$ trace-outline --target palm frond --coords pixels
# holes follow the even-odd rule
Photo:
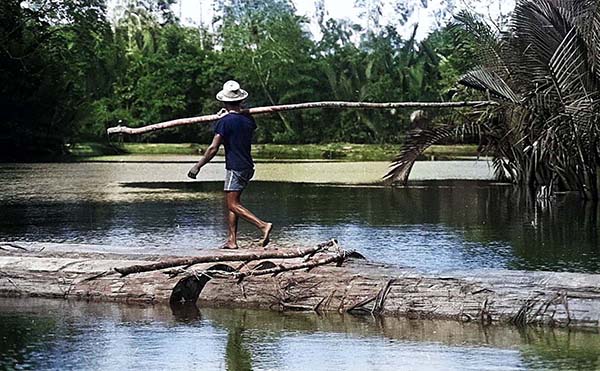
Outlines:
[[[582,98],[587,98],[592,99],[592,95],[596,95],[589,76],[589,69],[587,65],[587,55],[585,46],[578,37],[577,28],[573,27],[555,51],[549,62],[549,67],[553,74],[556,85],[564,102],[579,100]]]
[[[462,11],[454,16],[454,21],[450,24],[449,28],[454,33],[459,45],[463,42],[468,43],[470,39],[474,39],[476,43],[476,47],[477,51],[476,55],[469,56],[477,59],[479,64],[485,66],[490,70],[502,76],[507,77],[510,75],[510,71],[507,67],[504,60],[502,50],[502,41],[497,33],[486,23],[468,11]]]
[[[549,63],[555,51],[563,41],[565,36],[572,27],[550,0],[542,0],[536,1],[522,0],[517,3],[506,39],[507,47],[517,50],[517,54],[510,64],[510,70],[515,73],[515,78],[521,85],[520,91],[530,91],[542,86],[547,86],[552,83],[551,74],[549,67]]]
[[[469,32],[469,42],[475,39],[481,47],[475,48],[469,43],[469,51],[477,50],[481,65],[460,78],[460,83],[499,99],[501,104],[497,108],[485,110],[476,122],[462,125],[440,125],[428,130],[411,132],[385,178],[394,181],[406,182],[415,161],[426,148],[442,139],[455,136],[458,128],[476,128],[481,139],[480,149],[493,156],[493,164],[497,176],[525,187],[548,186],[552,189],[578,190],[584,198],[598,198],[598,170],[600,166],[600,0],[518,0],[508,31],[500,34],[495,34],[475,18],[463,13],[457,16],[458,29]]]
[[[479,127],[477,124],[467,123],[460,125],[454,125],[448,124],[424,130],[419,129],[409,132],[399,153],[391,164],[388,173],[382,178],[388,182],[406,184],[414,163],[423,152],[432,145],[442,140],[453,137],[463,137],[466,135],[479,136]]]
[[[521,99],[499,75],[484,68],[480,67],[473,70],[464,75],[459,79],[459,83],[478,90],[491,93],[497,97],[507,100],[513,103],[518,103]]]

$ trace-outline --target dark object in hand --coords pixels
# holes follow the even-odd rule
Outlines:
[[[193,171],[195,170],[193,169],[188,172],[187,176],[192,179],[196,179],[196,177],[198,173],[197,171]]]

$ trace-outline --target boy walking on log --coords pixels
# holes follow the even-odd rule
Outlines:
[[[226,172],[224,188],[228,210],[228,239],[222,248],[237,249],[237,228],[239,216],[256,226],[263,234],[261,245],[265,248],[270,240],[270,235],[272,228],[272,223],[266,222],[260,219],[242,205],[240,201],[241,194],[254,174],[254,164],[251,154],[251,141],[256,125],[252,116],[241,112],[241,103],[248,97],[248,93],[235,81],[227,81],[223,86],[223,90],[218,93],[216,99],[224,103],[224,109],[221,110],[222,116],[215,126],[214,137],[211,144],[207,149],[203,157],[188,171],[188,177],[195,179],[201,168],[213,159],[222,143],[225,147],[226,163]]]

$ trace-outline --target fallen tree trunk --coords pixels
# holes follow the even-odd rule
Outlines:
[[[480,107],[499,104],[492,101],[473,101],[451,102],[397,102],[381,103],[359,102],[327,101],[314,102],[295,104],[259,107],[243,110],[243,112],[255,115],[269,114],[286,111],[325,108],[335,108],[340,109],[344,108],[361,109],[383,109],[416,108],[424,109],[431,108],[449,108]],[[221,116],[216,114],[172,120],[137,128],[132,128],[124,126],[120,126],[112,127],[107,129],[107,134],[142,134],[164,129],[193,124],[211,122],[218,120]]]
[[[592,274],[491,270],[458,271],[442,274],[427,274],[409,269],[345,258],[341,267],[331,264],[309,267],[316,262],[328,259],[335,263],[335,253],[320,252],[309,261],[303,258],[259,260],[252,264],[242,260],[232,265],[231,272],[258,272],[262,270],[265,274],[245,274],[241,282],[236,274],[222,274],[225,264],[203,263],[187,269],[198,272],[198,276],[192,275],[168,277],[169,269],[143,272],[122,277],[117,274],[106,276],[100,275],[118,266],[147,265],[147,259],[158,259],[148,255],[108,254],[100,249],[98,253],[82,250],[67,252],[62,248],[60,253],[48,246],[43,252],[38,249],[6,251],[0,250],[0,296],[33,296],[112,301],[156,303],[183,300],[196,302],[203,306],[247,307],[346,313],[415,318],[445,319],[486,324],[503,323],[600,328],[600,275]],[[210,255],[247,255],[261,251],[210,251]],[[282,267],[302,267],[285,271]]]
[[[252,269],[244,271],[239,271],[248,266],[248,260],[241,265],[237,269],[222,263],[212,266],[207,269],[201,270],[185,268],[177,269],[179,270],[163,272],[171,278],[178,276],[181,273],[185,273],[184,279],[180,279],[174,288],[169,300],[171,304],[190,302],[195,303],[203,289],[210,280],[217,277],[235,279],[240,285],[246,277],[254,277],[270,275],[274,277],[281,273],[301,270],[302,269],[310,270],[317,267],[327,265],[335,262],[338,267],[347,259],[357,255],[342,250],[338,248],[338,252],[332,256],[310,261],[305,261],[301,263],[284,266],[283,264],[276,264],[271,261],[264,260],[258,264]],[[287,308],[307,308],[301,306],[287,305]],[[281,306],[286,304],[280,302]],[[359,254],[360,258],[365,259]]]

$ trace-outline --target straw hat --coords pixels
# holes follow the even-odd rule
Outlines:
[[[247,98],[249,94],[245,90],[241,89],[239,83],[233,80],[230,80],[223,84],[223,89],[216,95],[216,99],[222,102],[234,102],[241,101]]]

